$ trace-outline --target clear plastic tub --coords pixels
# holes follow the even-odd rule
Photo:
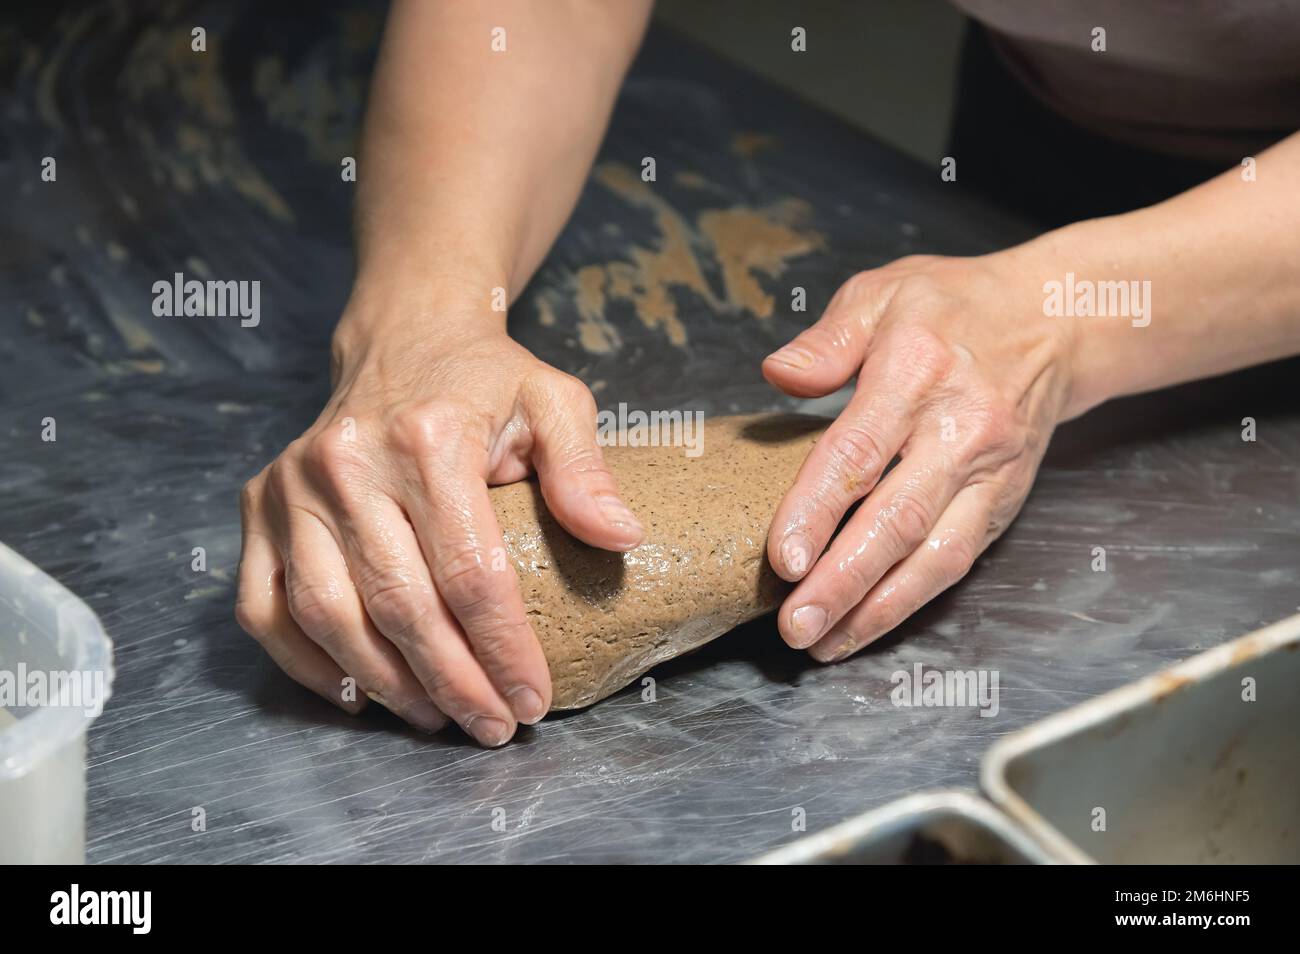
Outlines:
[[[0,864],[33,863],[80,863],[84,861],[85,794],[85,739],[87,730],[107,700],[113,679],[112,646],[97,618],[80,599],[10,549],[0,543]]]

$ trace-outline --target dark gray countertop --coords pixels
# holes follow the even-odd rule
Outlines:
[[[0,249],[0,538],[76,592],[99,614],[117,646],[116,695],[90,735],[88,856],[93,862],[432,861],[727,861],[747,858],[792,839],[792,818],[801,808],[812,831],[912,791],[976,784],[979,756],[999,735],[1299,608],[1300,398],[1294,362],[1108,406],[1060,430],[1023,515],[962,583],[870,651],[830,669],[782,646],[769,620],[745,626],[690,657],[659,668],[656,703],[630,689],[587,711],[546,721],[502,751],[480,751],[456,735],[423,737],[381,713],[352,720],[290,683],[232,621],[232,583],[238,556],[237,488],[312,420],[326,393],[326,340],[349,287],[348,185],[339,181],[338,158],[351,152],[377,21],[375,8],[330,12],[309,23],[280,22],[251,3],[79,6],[52,25],[15,13],[0,72],[5,81]],[[658,159],[653,203],[593,181],[567,231],[512,317],[512,331],[539,355],[591,383],[602,405],[683,406],[712,412],[787,407],[760,379],[758,360],[816,313],[851,272],[912,252],[975,253],[1017,241],[1028,231],[906,160],[667,37],[653,37],[622,97],[601,162],[636,169],[646,154]],[[685,341],[613,297],[595,312],[579,309],[578,269],[670,250],[675,228],[707,287],[668,286]],[[773,223],[786,247],[781,274],[750,273],[778,301],[770,318],[757,318],[729,291],[700,213],[726,208]],[[262,281],[263,324],[151,317],[151,284],[175,273]],[[998,670],[1001,710],[895,708],[890,674],[919,662],[928,667]],[[783,303],[794,284],[808,288],[809,315],[790,315]],[[209,27],[208,57],[188,54],[189,26]],[[39,182],[40,158],[58,157],[58,182]],[[39,441],[44,416],[57,418],[58,442]],[[191,548],[206,548],[208,572],[191,571]],[[1244,416],[1258,419],[1258,442],[1241,441]],[[1108,572],[1091,571],[1094,546],[1107,548]],[[192,810],[202,807],[208,830],[191,831]]]

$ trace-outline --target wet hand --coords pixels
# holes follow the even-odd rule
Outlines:
[[[1017,278],[1026,274],[1017,250],[979,258],[912,257],[854,276],[840,288],[819,321],[765,361],[763,375],[783,392],[804,398],[830,394],[857,376],[852,401],[812,450],[777,511],[768,538],[768,558],[779,576],[798,583],[778,614],[783,640],[825,662],[844,658],[883,635],[965,575],[979,555],[1012,521],[1027,495],[1050,436],[1069,403],[1071,326],[1045,315],[1036,286]],[[855,504],[857,508],[837,534],[839,523]]]
[[[519,723],[536,723],[550,707],[551,684],[544,654],[529,625],[513,564],[507,558],[487,486],[517,481],[536,471],[547,507],[567,530],[591,545],[622,552],[638,544],[643,531],[624,503],[597,446],[595,403],[583,383],[543,363],[495,329],[487,333],[392,344],[381,334],[337,363],[335,392],[317,421],[245,487],[242,498],[243,546],[236,617],[290,676],[348,711],[359,711],[370,697],[423,730],[436,731],[451,718],[484,746],[508,742]]]

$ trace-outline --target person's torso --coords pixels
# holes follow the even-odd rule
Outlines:
[[[1069,119],[1094,132],[1157,151],[1213,160],[1234,161],[1300,128],[1300,0],[953,0],[954,4],[986,27],[1008,68],[1043,101]],[[1097,50],[1096,27],[1104,30],[1104,51]]]

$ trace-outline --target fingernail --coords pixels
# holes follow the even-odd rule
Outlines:
[[[627,526],[638,531],[643,531],[642,526],[630,510],[619,498],[611,496],[599,496],[597,501],[606,520],[612,523]]]
[[[853,638],[846,638],[838,647],[830,658],[830,662],[837,662],[842,660],[853,654],[857,650],[858,646]]]
[[[800,533],[794,533],[787,536],[781,546],[781,557],[788,574],[801,578],[807,571],[811,560],[811,547],[806,536]]]
[[[840,661],[853,653],[856,648],[854,637],[840,630],[836,630],[826,636],[826,644],[835,648],[812,654],[820,661],[828,663]]]
[[[805,369],[811,367],[815,362],[815,356],[810,352],[800,347],[788,346],[770,355],[768,359],[799,369]]]
[[[474,737],[480,744],[492,748],[498,747],[506,743],[509,739],[511,734],[508,726],[503,720],[489,716],[472,716],[464,725],[465,731]]]
[[[529,725],[534,725],[544,717],[546,710],[541,696],[531,688],[524,685],[513,690],[507,694],[513,712],[519,722]]]
[[[819,639],[828,620],[827,612],[819,606],[811,605],[806,605],[796,609],[791,616],[791,621],[796,637],[795,648],[806,648],[814,643]]]
[[[420,700],[408,706],[401,714],[404,719],[419,728],[430,733],[439,732],[446,724],[446,718],[429,700]]]

